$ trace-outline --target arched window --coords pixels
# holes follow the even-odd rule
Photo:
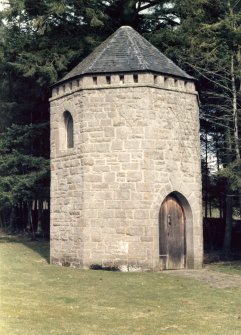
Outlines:
[[[64,117],[66,132],[66,138],[67,148],[73,148],[74,146],[74,138],[73,136],[74,128],[72,115],[67,111],[64,112]]]

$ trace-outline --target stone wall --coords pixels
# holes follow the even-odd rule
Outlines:
[[[183,198],[182,203],[187,212],[186,242],[187,246],[187,265],[192,268],[201,266],[202,260],[201,188],[200,171],[199,121],[197,95],[193,83],[166,77],[149,74],[138,74],[138,78],[130,74],[123,77],[117,75],[109,76],[85,77],[54,89],[51,103],[51,262],[86,267],[96,264],[104,266],[116,266],[124,270],[156,270],[160,268],[159,253],[159,212],[161,204],[168,194],[175,191]],[[66,132],[63,117],[64,111],[70,111],[74,121],[74,148],[66,148]]]

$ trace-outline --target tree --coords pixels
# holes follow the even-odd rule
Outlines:
[[[227,1],[220,0],[210,1],[209,0],[197,1],[194,6],[190,6],[190,1],[186,0],[179,2],[180,26],[176,31],[176,38],[182,37],[184,40],[182,51],[175,55],[184,64],[192,70],[194,75],[199,79],[200,97],[202,103],[201,114],[203,134],[208,132],[210,138],[215,144],[214,148],[216,152],[217,158],[224,168],[220,173],[223,181],[226,176],[226,223],[225,236],[223,248],[226,253],[230,250],[231,240],[232,216],[232,198],[236,191],[241,195],[240,182],[240,175],[238,168],[240,164],[240,84],[241,74],[240,70],[241,66],[240,48],[241,44],[240,34],[241,26],[241,2],[229,0]]]
[[[3,137],[14,136],[14,127],[19,127],[28,134],[31,127],[39,127],[39,132],[46,131],[46,127],[40,126],[49,122],[48,99],[50,92],[50,86],[64,75],[121,25],[130,25],[139,31],[162,51],[199,80],[198,84],[200,93],[202,138],[208,140],[207,147],[217,158],[219,167],[223,166],[221,183],[225,180],[226,194],[240,190],[240,176],[238,168],[240,164],[240,119],[239,115],[240,103],[240,35],[240,12],[241,6],[239,0],[174,0],[170,1],[160,0],[143,1],[139,0],[59,0],[5,0],[8,5],[1,13],[0,40],[0,81],[1,85],[0,96],[1,103],[0,110],[1,123],[0,132]],[[48,158],[49,152],[49,136],[39,136],[39,143],[27,136],[29,142],[22,153],[30,158],[34,156]],[[12,149],[16,160],[18,155],[14,150],[14,141],[12,141]],[[13,123],[19,125],[6,129]],[[29,189],[34,190],[34,182]],[[28,166],[31,172],[31,159]],[[28,152],[30,146],[32,151]],[[36,185],[40,186],[36,180]]]
[[[14,229],[14,223],[16,209],[22,207],[25,203],[30,214],[31,211],[33,199],[40,201],[48,200],[49,196],[49,161],[47,157],[38,156],[36,148],[40,145],[38,139],[48,128],[46,124],[40,124],[36,125],[27,125],[21,126],[17,125],[13,125],[7,129],[5,133],[1,136],[0,143],[0,209],[11,208],[10,223],[10,228]],[[36,144],[35,150],[35,154],[32,153],[32,146],[29,147],[29,143]],[[31,220],[31,215],[29,214],[28,220]]]
[[[209,175],[209,169],[207,164],[204,169],[204,197],[205,211],[207,215],[208,198],[215,196],[210,188],[209,179],[215,180],[216,188],[225,193],[219,199],[219,203],[225,203],[222,198],[226,198],[226,205],[221,212],[226,212],[226,231],[224,245],[225,252],[230,250],[232,217],[231,200],[237,194],[241,195],[240,186],[240,174],[238,168],[240,164],[240,104],[241,96],[240,92],[241,66],[240,46],[241,14],[241,0],[198,0],[194,2],[189,0],[172,1],[171,14],[176,26],[169,25],[162,29],[151,31],[149,37],[152,42],[172,59],[196,78],[201,104],[200,112],[201,116],[201,137],[203,149],[217,159],[218,178]]]
[[[224,100],[219,98],[219,104],[221,103],[224,110],[223,116],[226,127],[226,146],[228,149],[225,154],[223,161],[226,170],[221,174],[227,177],[226,223],[223,247],[224,252],[229,252],[231,244],[232,224],[232,191],[238,191],[240,198],[240,209],[241,207],[241,185],[240,174],[237,174],[237,166],[240,166],[240,131],[239,127],[240,123],[240,117],[238,112],[239,108],[237,84],[239,85],[241,77],[240,74],[240,48],[241,44],[240,33],[236,34],[241,28],[241,15],[240,11],[241,5],[240,1],[234,1],[228,0],[225,4],[221,1],[219,3],[222,15],[218,21],[207,24],[203,27],[204,34],[210,37],[206,40],[212,43],[212,53],[216,63],[214,76],[216,85],[219,84],[219,90],[226,99]],[[219,74],[219,79],[216,78]],[[232,182],[235,178],[235,183]],[[209,47],[209,52],[211,51]]]
[[[60,0],[5,0],[6,7],[0,13],[0,79],[1,87],[0,96],[1,104],[0,108],[1,124],[0,131],[1,135],[0,152],[0,203],[2,210],[11,209],[13,222],[17,207],[27,204],[29,211],[31,201],[38,199],[48,198],[49,176],[47,167],[49,155],[49,115],[48,100],[50,93],[50,86],[81,60],[111,33],[122,24],[129,24],[140,30],[148,30],[150,26],[149,21],[154,25],[150,14],[142,11],[154,8],[162,9],[165,15],[165,1],[136,1],[130,0],[120,1]]]

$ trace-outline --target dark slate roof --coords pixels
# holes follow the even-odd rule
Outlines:
[[[88,56],[76,66],[64,77],[59,82],[59,83],[75,77],[87,74],[118,73],[127,72],[154,72],[194,80],[194,78],[190,76],[176,65],[156,48],[132,28],[128,26],[122,26],[113,34],[108,38]]]

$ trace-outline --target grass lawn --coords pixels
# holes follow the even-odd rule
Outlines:
[[[213,263],[209,264],[208,267],[211,271],[212,270],[225,273],[237,275],[241,275],[241,261],[229,261],[223,262],[219,261],[221,262]]]
[[[197,280],[178,278],[168,274],[158,273],[126,273],[75,269],[56,266],[48,264],[48,244],[41,242],[29,242],[25,239],[2,236],[0,240],[0,283],[1,287],[0,334],[7,335],[43,335],[56,334],[83,335],[87,334],[108,335],[142,335],[168,334],[189,335],[237,335],[241,335],[241,288],[223,289],[213,288],[208,285]],[[241,267],[239,271],[241,276]]]

